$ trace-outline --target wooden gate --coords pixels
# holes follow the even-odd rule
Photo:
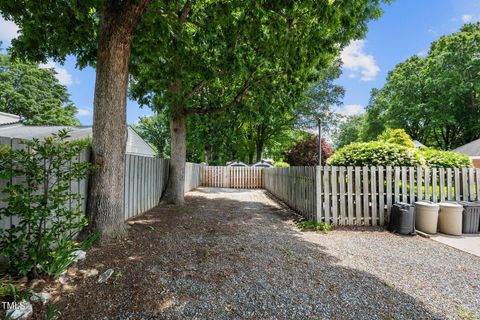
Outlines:
[[[231,188],[248,189],[263,188],[264,186],[263,171],[264,168],[252,167],[237,167],[215,166],[201,166],[201,185],[207,187],[216,187]]]

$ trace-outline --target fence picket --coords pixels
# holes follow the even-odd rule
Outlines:
[[[376,167],[371,167],[371,193],[371,219],[370,224],[374,226],[377,225],[377,197],[378,191],[377,193],[376,178]]]
[[[439,171],[439,185],[440,201],[445,201],[445,170],[444,168],[440,168]]]
[[[347,202],[348,208],[348,225],[353,225],[354,223],[354,214],[353,201],[354,203],[353,194],[353,187],[354,183],[353,176],[353,168],[348,166],[347,171],[347,194],[348,198]]]
[[[425,168],[424,171],[424,188],[425,200],[430,201],[430,170],[429,168]]]
[[[384,168],[380,166],[378,168],[378,174],[379,202],[379,223],[380,225],[384,225],[385,221],[385,195],[384,188],[385,190],[384,179]]]
[[[458,168],[454,168],[454,185],[455,197],[455,201],[459,201],[461,200],[460,197],[461,186],[460,181],[460,172]]]
[[[422,182],[423,174],[423,169],[420,167],[418,167],[417,170],[417,199],[418,201],[423,200],[423,189],[422,191],[423,186]]]
[[[437,168],[432,168],[431,172],[432,178],[432,201],[437,202],[438,199],[437,194],[437,178],[438,180],[437,173]]]
[[[391,210],[392,204],[392,168],[391,166],[387,166],[386,169],[386,184],[387,204],[387,219],[385,220],[389,221],[390,217]]]
[[[369,202],[369,182],[368,167],[363,167],[363,172],[362,170],[363,178],[363,225],[367,225],[369,220],[370,215]]]
[[[362,184],[360,167],[355,167],[355,200],[356,218],[355,223],[357,225],[361,225],[362,206],[361,195],[361,184]]]

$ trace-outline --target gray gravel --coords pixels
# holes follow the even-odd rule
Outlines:
[[[159,208],[137,221],[144,226],[149,220],[155,221],[158,238],[152,239],[154,246],[162,249],[154,261],[144,265],[145,279],[142,288],[144,297],[156,297],[158,303],[150,308],[132,309],[123,291],[124,305],[115,305],[117,319],[325,319],[463,319],[474,319],[480,317],[480,258],[468,254],[421,237],[406,237],[393,235],[380,229],[352,230],[336,230],[327,234],[299,231],[292,219],[292,212],[278,205],[261,190],[203,189],[188,194],[186,208],[173,214],[165,208]]]

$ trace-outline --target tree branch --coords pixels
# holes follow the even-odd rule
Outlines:
[[[184,100],[187,100],[191,98],[194,94],[207,86],[208,84],[204,79],[197,84],[185,95]]]
[[[192,9],[192,5],[191,1],[187,1],[181,11],[179,12],[178,17],[179,22],[183,23],[186,22],[189,13],[190,13]]]
[[[249,76],[245,81],[240,89],[232,100],[226,106],[222,107],[215,108],[209,109],[188,109],[187,112],[189,114],[207,114],[214,113],[223,112],[239,103],[246,95],[253,86],[262,82],[277,75],[285,74],[286,72],[285,70],[268,74],[266,74],[259,78],[254,81],[250,81],[256,73],[258,69],[258,66]]]

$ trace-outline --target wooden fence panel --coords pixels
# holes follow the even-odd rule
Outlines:
[[[255,167],[237,167],[215,166],[204,166],[196,165],[200,171],[198,184],[194,187],[203,186],[208,187],[231,188],[254,189],[264,187],[263,176],[263,168]]]
[[[316,188],[317,182],[321,180],[322,175],[320,167],[291,167],[289,168],[271,168],[263,169],[264,177],[264,185],[267,190],[307,219],[321,219],[324,217],[322,212],[323,202],[318,204],[318,200],[322,201],[318,194],[322,189]],[[329,200],[325,199],[325,206],[328,206]],[[261,176],[255,175],[256,179]],[[257,171],[261,168],[255,168]]]
[[[187,192],[196,188],[200,186],[201,184],[201,169],[203,166],[199,164],[191,163],[187,162],[185,166],[185,184],[184,188],[185,192]]]
[[[269,169],[265,171],[265,188],[283,201],[306,218],[329,223],[333,225],[384,225],[388,223],[392,205],[396,202],[401,201],[411,203],[421,200],[443,201],[448,200],[468,200],[473,201],[480,200],[480,170],[476,169],[424,168],[384,167],[341,167],[328,166],[311,168],[298,167]]]
[[[131,154],[125,154],[125,161],[124,212],[124,218],[129,219],[145,212],[157,206],[164,191],[168,180],[168,173],[169,161],[167,160],[154,157],[149,157]],[[186,179],[187,181],[187,172]]]

